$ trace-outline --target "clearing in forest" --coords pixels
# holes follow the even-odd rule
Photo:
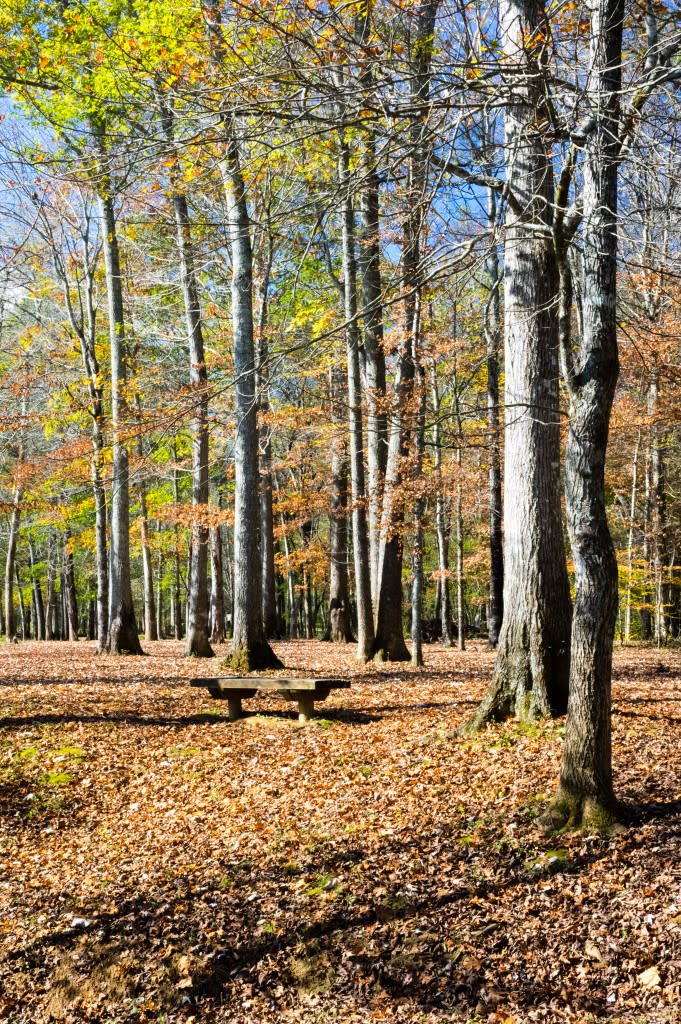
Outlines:
[[[248,717],[230,724],[226,705],[189,686],[190,677],[215,672],[215,663],[182,658],[180,643],[159,642],[147,657],[96,657],[93,644],[28,643],[0,650],[0,1019],[22,1024],[65,1021],[239,1022],[494,1022],[679,1021],[681,1007],[681,654],[674,650],[618,650],[614,690],[614,759],[617,794],[628,804],[628,828],[611,840],[580,834],[544,837],[535,824],[538,811],[558,776],[564,721],[529,728],[506,723],[473,740],[452,735],[484,692],[494,659],[479,642],[463,653],[426,646],[423,671],[392,664],[355,666],[354,649],[315,642],[276,643],[276,651],[288,669],[352,677],[352,689],[333,692],[309,725],[298,724],[295,706],[262,693],[244,705]]]

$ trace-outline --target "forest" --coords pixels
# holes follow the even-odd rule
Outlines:
[[[673,0],[202,0],[175,9],[156,0],[0,0],[0,636],[0,991],[0,1021],[359,1021],[460,1022],[677,1021],[681,1012],[681,803],[678,702],[681,685],[681,316],[681,7]]]

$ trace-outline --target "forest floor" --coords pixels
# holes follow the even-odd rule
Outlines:
[[[614,753],[617,793],[624,802],[626,830],[610,839],[580,834],[544,836],[535,820],[558,775],[565,721],[528,728],[506,723],[471,741],[450,734],[473,710],[490,677],[494,657],[477,641],[464,653],[426,646],[424,671],[389,664],[357,668],[352,649],[310,641],[274,645],[288,668],[352,677],[352,689],[333,692],[310,724],[298,725],[293,705],[260,694],[247,703],[248,717],[230,724],[225,705],[188,686],[189,676],[215,673],[215,663],[182,659],[180,643],[147,643],[148,657],[97,657],[90,643],[27,643],[0,649],[0,1020],[26,1024],[60,1021],[267,1024],[389,1021],[404,1022],[677,1022],[681,1021],[681,651],[629,649],[616,651]]]

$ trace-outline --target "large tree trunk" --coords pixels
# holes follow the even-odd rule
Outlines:
[[[361,292],[364,345],[363,354],[364,379],[367,404],[367,445],[370,577],[373,608],[378,604],[378,572],[383,488],[388,454],[385,356],[383,344],[384,332],[381,269],[379,181],[376,152],[376,133],[371,125],[362,137],[360,159],[359,236],[358,264],[361,276]],[[371,35],[371,4],[359,7],[355,27],[355,36],[359,47],[369,47]],[[371,63],[367,62],[359,77],[359,85],[362,95],[370,96],[375,87]]]
[[[129,461],[126,434],[128,423],[127,381],[128,353],[125,331],[123,292],[115,214],[110,177],[106,166],[107,158],[102,139],[98,206],[100,218],[108,299],[112,408],[112,474],[110,540],[108,649],[112,654],[143,654],[138,635],[131,588],[129,537]]]
[[[14,569],[14,576],[16,585],[20,615],[21,635],[22,640],[30,639],[30,619],[28,618],[23,596],[23,590],[18,570],[18,566],[15,560]]]
[[[449,648],[452,644],[451,625],[451,606],[449,584],[449,543],[450,533],[447,506],[447,498],[442,485],[442,454],[440,416],[440,398],[436,370],[433,366],[431,390],[433,413],[433,437],[434,469],[438,482],[436,496],[435,521],[438,556],[438,593],[439,599],[437,603],[440,612],[442,645]]]
[[[137,485],[137,493],[140,509],[141,543],[143,570],[144,628],[145,640],[154,641],[158,639],[154,590],[154,582],[146,493],[146,484],[144,479],[141,475]],[[143,462],[144,454],[142,440],[142,412],[139,397],[136,395],[136,412],[138,429],[137,446],[137,453],[141,463]]]
[[[355,219],[351,189],[348,146],[344,138],[340,138],[339,173],[342,205],[341,213],[343,263],[343,287],[346,328],[346,337],[350,447],[350,474],[352,498],[352,528],[357,616],[357,660],[364,662],[371,658],[374,639],[374,630],[367,531],[362,419],[362,397],[359,359],[360,333],[357,318],[357,269],[355,249]]]
[[[208,618],[209,604],[207,574],[209,529],[200,517],[209,501],[209,485],[208,386],[199,291],[195,268],[191,226],[187,202],[178,168],[179,158],[175,141],[174,116],[172,109],[161,92],[157,90],[157,100],[163,129],[172,165],[170,176],[185,317],[189,351],[189,376],[194,395],[192,406],[192,501],[195,514],[192,529],[191,559],[188,582],[189,595],[186,632],[185,655],[195,657],[213,657],[213,652],[208,637]]]
[[[36,565],[35,554],[32,539],[29,533],[28,539],[29,553],[32,581],[35,625],[34,629],[35,639],[43,641],[46,639],[45,619],[45,612],[43,600],[42,590],[39,577],[36,570]]]
[[[636,510],[638,474],[638,464],[641,436],[641,431],[639,427],[638,434],[634,451],[632,469],[632,482],[629,513],[629,520],[627,542],[627,583],[625,607],[625,615],[624,638],[626,643],[630,643],[631,633],[631,620],[633,573],[633,552]]]
[[[331,375],[331,402],[333,410],[334,433],[331,463],[331,503],[329,521],[330,574],[329,591],[329,617],[325,639],[337,643],[350,643],[354,641],[350,624],[348,569],[347,507],[348,471],[347,434],[342,398],[342,385],[341,375],[336,365]]]
[[[70,546],[71,534],[68,525],[65,529],[63,552],[63,572],[65,607],[65,627],[68,631],[68,639],[72,642],[78,641],[78,609],[75,583],[73,554]]]
[[[163,639],[164,635],[163,622],[163,554],[159,538],[159,546],[157,558],[156,600],[156,613],[157,617],[156,624],[157,639]]]
[[[560,781],[547,816],[551,827],[567,823],[603,829],[611,823],[615,804],[612,781],[611,740],[611,677],[613,638],[618,604],[618,569],[605,509],[604,474],[610,415],[619,370],[616,320],[618,139],[624,0],[594,0],[591,10],[591,65],[587,87],[596,123],[585,144],[584,181],[582,336],[577,362],[572,361],[572,346],[564,353],[570,404],[570,428],[567,442],[565,487],[567,520],[575,567],[575,606],[573,614],[569,705]]]
[[[146,498],[146,487],[143,479],[138,486],[138,499],[140,504],[141,536],[143,572],[144,608],[144,624],[145,640],[154,641],[158,639],[154,590],[154,581],[152,559],[150,545],[149,529]]]
[[[63,274],[64,295],[71,324],[80,344],[84,370],[86,374],[91,405],[92,428],[91,428],[93,452],[91,460],[91,475],[95,514],[96,568],[97,591],[96,604],[98,653],[103,653],[107,648],[109,624],[109,578],[106,497],[103,480],[104,460],[104,411],[102,377],[96,350],[97,327],[96,323],[95,284],[95,271],[94,260],[90,259],[89,218],[86,218],[83,236],[86,258],[83,302],[77,310],[72,303],[70,285],[65,272]]]
[[[48,536],[47,578],[46,597],[46,640],[58,639],[57,632],[57,603],[56,586],[57,564],[57,541],[55,529],[50,526]]]
[[[546,57],[546,15],[543,5],[533,0],[501,0],[501,23],[505,59],[514,70],[512,95],[507,104],[505,121],[506,179],[511,185],[513,202],[507,206],[504,259],[506,352],[505,357],[506,452],[504,619],[498,643],[497,661],[491,687],[466,729],[473,730],[488,721],[516,715],[525,720],[566,713],[570,654],[570,598],[561,520],[560,481],[558,278],[556,255],[551,237],[554,195],[552,163],[541,124],[544,99],[542,64]],[[536,226],[545,225],[544,234]]]
[[[395,383],[395,401],[390,421],[378,564],[375,655],[379,660],[410,660],[403,636],[402,612],[403,498],[398,494],[402,481],[400,463],[409,454],[409,404],[413,393],[414,361],[418,339],[419,300],[421,283],[421,238],[427,206],[426,187],[426,171],[428,119],[424,112],[429,101],[434,31],[439,0],[425,0],[417,9],[411,57],[410,91],[415,110],[411,118],[402,253],[402,283],[404,294],[404,338]]]
[[[657,422],[658,376],[654,370],[649,389],[648,402],[648,413],[652,420],[651,429],[652,512],[652,530],[654,581],[654,634],[658,647],[664,643],[667,635],[666,609],[667,601],[666,568],[668,559],[667,542],[666,476],[663,452],[663,441],[660,435],[660,428]]]
[[[382,497],[387,459],[386,370],[383,343],[383,316],[380,253],[379,192],[374,135],[370,133],[363,142],[361,171],[363,186],[360,195],[360,227],[358,264],[361,272],[362,312],[364,327],[364,374],[367,403],[367,443],[371,593],[374,606],[377,600],[378,570]]]
[[[492,241],[486,264],[487,283],[490,291],[485,326],[487,358],[487,384],[489,463],[489,518],[490,578],[488,632],[490,649],[497,647],[503,619],[503,585],[504,581],[501,452],[499,417],[500,394],[499,383],[500,309],[500,293],[501,279],[496,242]],[[490,189],[488,193],[488,222],[493,233],[496,226],[496,199],[494,191]]]
[[[235,450],[234,597],[234,629],[230,663],[235,670],[249,672],[260,668],[281,667],[281,663],[267,642],[263,630],[261,600],[261,574],[253,568],[261,565],[259,545],[259,491],[258,436],[255,378],[255,359],[253,325],[252,260],[249,217],[237,143],[230,132],[220,167],[226,196],[232,255],[232,313],[234,358],[236,435]]]
[[[257,368],[257,389],[259,413],[263,420],[259,433],[260,509],[261,583],[261,601],[264,636],[269,639],[278,635],[274,549],[274,534],[272,476],[272,452],[271,429],[266,420],[269,409],[269,379],[267,323],[269,306],[268,297],[271,270],[274,257],[274,243],[269,218],[269,205],[264,215],[266,226],[266,251],[260,265],[257,282],[257,345],[258,349]]]
[[[108,557],[106,495],[102,477],[103,457],[103,440],[100,429],[95,425],[93,429],[93,442],[94,450],[91,466],[92,482],[95,505],[96,568],[97,580],[96,614],[97,618],[97,651],[102,654],[107,648],[109,613],[109,570]]]
[[[224,642],[225,636],[224,580],[222,542],[220,526],[214,526],[210,531],[211,569],[211,586],[210,607],[211,631],[210,640],[212,644],[220,644]]]
[[[643,538],[642,553],[642,558],[644,565],[645,580],[643,590],[643,598],[644,602],[639,609],[641,624],[641,639],[650,640],[652,633],[651,598],[650,589],[650,538],[651,510],[651,460],[650,437],[647,444],[646,453],[644,479],[644,500],[642,534]]]
[[[423,606],[423,520],[425,508],[425,501],[420,485],[423,469],[423,460],[425,444],[425,426],[426,399],[422,368],[417,356],[416,363],[417,411],[417,420],[414,438],[414,485],[416,493],[414,498],[412,566],[411,663],[413,667],[423,667],[422,636]]]
[[[5,573],[5,618],[6,642],[14,642],[16,638],[16,621],[14,603],[15,561],[17,543],[19,532],[21,512],[20,507],[24,495],[23,477],[24,445],[22,440],[19,445],[16,467],[16,479],[13,500],[13,510],[11,515],[7,546]]]

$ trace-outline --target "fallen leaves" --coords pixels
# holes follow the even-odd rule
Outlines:
[[[290,705],[262,693],[244,704],[252,716],[232,725],[208,696],[187,686],[197,662],[180,657],[182,645],[161,641],[146,658],[97,658],[90,644],[26,644],[0,650],[0,1017],[21,1024],[98,1021],[229,1021],[235,1024],[388,1020],[429,1024],[464,1024],[472,1019],[517,1024],[646,1019],[647,1024],[677,1020],[681,972],[681,806],[676,803],[681,755],[679,656],[673,652],[618,652],[614,736],[617,792],[635,803],[626,832],[608,841],[578,834],[546,839],[534,824],[557,776],[564,723],[503,724],[474,739],[458,739],[454,729],[471,711],[489,679],[493,657],[478,646],[464,653],[427,647],[425,671],[390,665],[357,667],[353,649],[305,641],[276,645],[288,672],[352,676],[352,690],[335,692],[317,711],[321,718],[301,728]],[[49,774],[70,776],[55,786]],[[660,658],[668,669],[660,682]]]
[[[650,991],[659,988],[661,983],[660,975],[657,966],[652,966],[638,975],[638,982],[642,989]]]

